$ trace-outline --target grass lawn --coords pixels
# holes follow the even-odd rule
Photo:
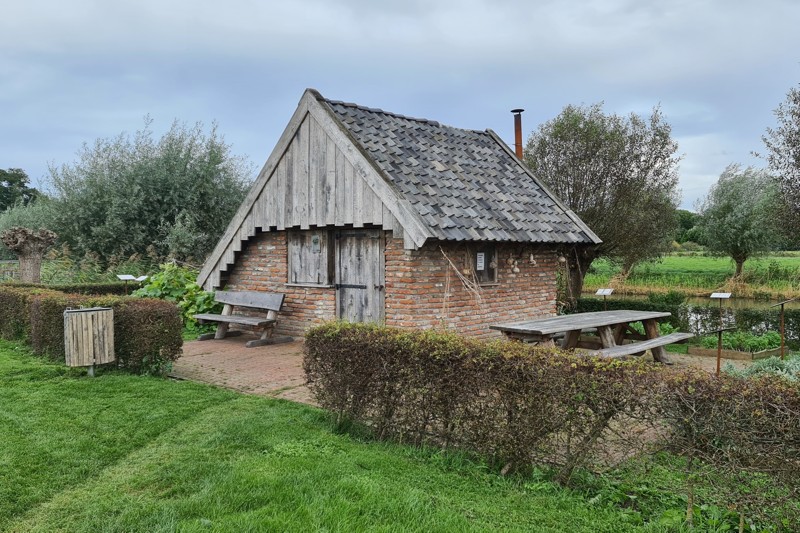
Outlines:
[[[680,255],[672,254],[657,262],[638,265],[619,290],[635,293],[664,290],[681,290],[690,294],[706,296],[709,291],[726,287],[735,270],[733,262],[728,258],[697,255]],[[800,296],[800,255],[788,252],[783,255],[769,256],[750,259],[744,265],[743,282],[729,287],[737,296],[766,296],[779,297]],[[619,268],[604,259],[595,261],[586,276],[584,289],[588,291],[607,286],[611,278],[619,273]]]
[[[0,342],[0,530],[13,531],[453,531],[619,532],[630,531],[668,531],[658,526],[642,526],[639,513],[623,509],[601,496],[565,490],[541,480],[501,477],[474,462],[452,455],[384,443],[362,442],[347,434],[335,434],[323,411],[288,402],[248,396],[198,384],[105,372],[92,379],[83,372],[34,358],[19,344]]]

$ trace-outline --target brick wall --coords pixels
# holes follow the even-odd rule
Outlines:
[[[466,268],[468,245],[461,243],[432,243],[417,251],[404,250],[402,239],[395,239],[386,231],[385,266],[385,308],[386,324],[392,326],[422,328],[445,327],[470,335],[485,337],[500,336],[499,332],[487,329],[490,324],[555,314],[557,261],[555,253],[544,247],[514,244],[497,245],[498,259],[498,284],[480,288],[480,301],[466,289],[444,256],[442,250],[459,269]],[[269,232],[253,237],[243,249],[229,276],[226,288],[233,290],[260,290],[286,293],[284,310],[279,318],[278,333],[300,337],[309,326],[335,318],[335,292],[334,288],[298,287],[287,286],[287,238],[285,232]]]
[[[498,263],[497,285],[480,287],[480,302],[464,285],[444,255],[460,270],[466,268],[469,245],[453,243],[435,243],[414,251],[404,250],[402,240],[387,238],[386,253],[386,324],[392,326],[421,328],[446,327],[471,336],[487,337],[500,336],[499,332],[488,329],[489,325],[501,322],[522,320],[539,316],[553,316],[556,310],[556,280],[557,256],[553,251],[531,245],[497,244]]]
[[[275,333],[300,337],[304,334],[305,330],[314,325],[335,318],[335,290],[331,288],[303,287],[286,286],[288,271],[287,242],[287,232],[271,232],[260,234],[250,239],[241,252],[225,286],[228,290],[257,290],[284,293],[286,296],[283,309],[279,317]]]

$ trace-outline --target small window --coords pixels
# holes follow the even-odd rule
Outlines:
[[[489,245],[479,244],[472,249],[468,256],[471,262],[470,268],[474,272],[475,278],[480,284],[492,284],[497,282],[497,257],[495,245]]]
[[[333,276],[333,250],[330,233],[323,230],[309,230],[288,232],[288,284],[330,285]]]

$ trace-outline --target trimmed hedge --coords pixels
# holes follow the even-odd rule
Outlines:
[[[31,329],[31,301],[34,296],[47,294],[60,294],[53,291],[38,289],[33,290],[9,284],[0,284],[0,338],[8,340],[29,340]]]
[[[444,333],[408,331],[361,324],[332,323],[311,329],[306,335],[304,367],[310,388],[321,405],[337,414],[340,420],[354,420],[370,425],[378,438],[391,438],[476,452],[507,470],[526,467],[535,462],[556,465],[559,479],[566,482],[575,469],[611,452],[604,444],[608,426],[643,409],[645,377],[657,369],[637,363],[586,358],[517,343],[498,342],[488,343]]]
[[[64,358],[64,311],[68,308],[93,307],[110,307],[114,309],[115,350],[118,366],[133,372],[163,374],[182,353],[182,323],[179,309],[172,303],[154,299],[146,299],[115,296],[90,296],[29,288],[0,286],[0,335],[4,338],[14,340],[25,338],[29,341],[35,353],[57,359]]]
[[[362,423],[378,437],[476,453],[506,471],[543,463],[555,468],[556,480],[567,483],[577,467],[600,468],[631,456],[665,448],[686,459],[685,481],[688,502],[692,502],[694,483],[705,483],[719,499],[751,517],[773,524],[791,523],[800,516],[800,384],[774,377],[746,378],[730,375],[717,376],[698,370],[684,371],[638,362],[627,362],[577,356],[562,351],[502,341],[488,342],[465,339],[448,333],[409,331],[362,324],[330,323],[311,329],[306,336],[304,366],[309,386],[321,406],[334,412],[338,421]]]
[[[138,288],[138,284],[133,284],[126,286],[125,282],[86,283],[60,284],[49,285],[14,282],[4,282],[2,285],[21,288],[32,288],[53,290],[71,294],[94,295],[118,295],[122,296],[134,291]]]

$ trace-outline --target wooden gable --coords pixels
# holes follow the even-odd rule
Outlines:
[[[197,282],[207,290],[220,287],[223,273],[232,267],[237,252],[241,251],[247,240],[260,232],[329,227],[350,227],[379,226],[403,237],[406,248],[417,248],[430,236],[415,211],[401,198],[383,175],[361,151],[324,105],[318,101],[314,91],[306,91],[297,109],[242,205],[215,249],[206,261]]]

